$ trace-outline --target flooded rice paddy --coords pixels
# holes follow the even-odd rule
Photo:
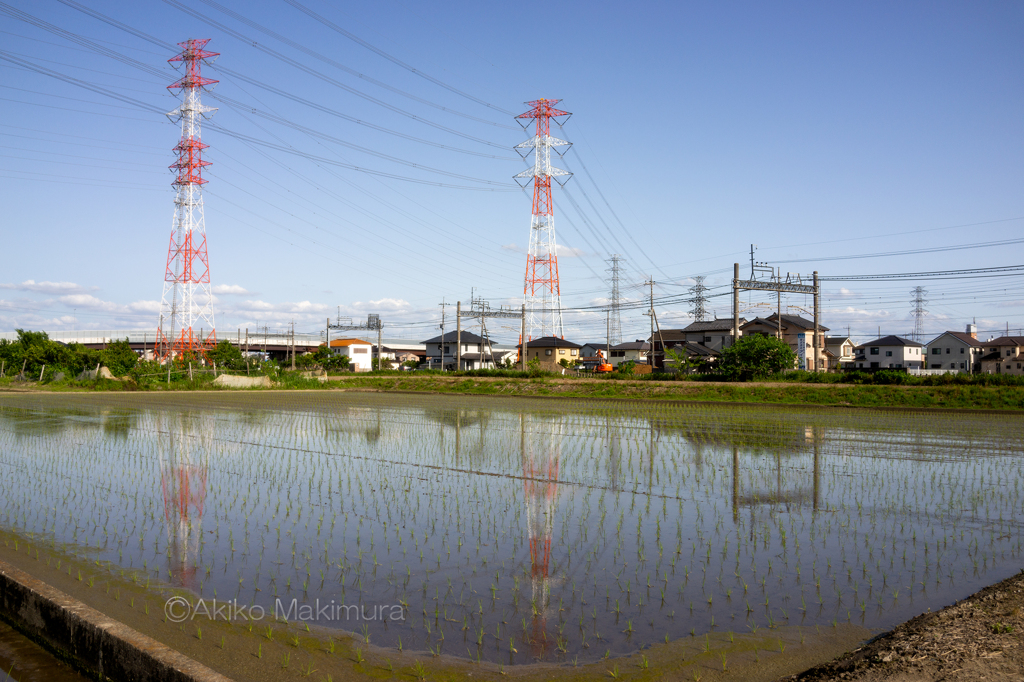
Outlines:
[[[925,413],[332,393],[0,396],[0,528],[130,573],[151,587],[176,586],[207,600],[230,600],[296,619],[353,632],[373,645],[442,653],[505,664],[598,660],[674,639],[792,625],[814,632],[846,622],[881,630],[929,609],[935,610],[1020,569],[1024,421],[1014,416]]]

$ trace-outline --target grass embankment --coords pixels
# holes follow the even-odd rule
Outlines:
[[[869,385],[783,381],[747,382],[620,380],[604,378],[566,378],[554,376],[454,376],[450,374],[390,372],[333,376],[326,383],[288,371],[274,377],[273,388],[247,390],[366,390],[422,392],[448,394],[576,398],[668,400],[881,408],[922,408],[1024,410],[1024,386],[978,383],[951,383],[939,385]],[[134,382],[103,379],[91,381],[29,382],[0,379],[0,390],[91,391],[147,391],[234,390],[215,385],[211,374],[196,375],[192,381],[181,375],[171,381]]]
[[[1024,410],[1024,387],[964,385],[942,386],[907,386],[777,383],[613,381],[594,379],[499,379],[460,377],[399,376],[352,376],[329,382],[346,388],[359,388],[389,391],[415,391],[483,395],[540,396],[574,398],[638,399],[787,404],[806,404],[830,406]]]

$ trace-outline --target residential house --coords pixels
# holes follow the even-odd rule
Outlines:
[[[1004,336],[983,343],[985,354],[980,358],[981,373],[1020,375],[1024,374],[1024,336]]]
[[[982,357],[985,353],[986,344],[978,340],[975,325],[968,324],[965,332],[946,331],[927,344],[926,352],[925,369],[944,369],[967,373],[977,373],[981,371],[981,363]]]
[[[456,360],[457,342],[461,341],[460,355],[471,354],[488,356],[488,362],[491,352],[497,354],[490,339],[483,337],[463,329],[460,336],[456,330],[424,341],[426,348],[426,360],[428,368],[451,370],[456,370]],[[467,368],[464,363],[463,368]]]
[[[855,358],[855,349],[856,345],[849,336],[825,336],[825,354],[828,359],[827,366],[828,370],[834,370],[846,367],[851,366]]]
[[[711,320],[694,322],[682,329],[659,329],[648,342],[653,341],[655,359],[659,367],[665,367],[664,350],[662,344],[670,349],[676,346],[685,349],[690,348],[694,353],[686,352],[694,357],[706,357],[713,354],[716,358],[718,353],[733,344],[733,320],[729,318],[718,318]],[[740,318],[739,322],[741,326],[746,322],[746,318]],[[693,343],[703,347],[698,350]],[[668,365],[672,366],[672,361],[668,359]],[[710,355],[707,351],[714,351]]]
[[[606,340],[599,342],[590,342],[583,344],[579,350],[579,357],[581,361],[581,369],[591,371],[596,369],[598,365],[607,362],[608,350],[609,346]]]
[[[372,370],[372,352],[373,344],[361,339],[347,338],[340,339],[331,339],[329,348],[331,352],[340,355],[349,357],[350,367],[357,372],[367,372]]]
[[[812,370],[814,362],[814,322],[800,316],[783,314],[781,318],[781,337],[790,347],[797,357],[796,368]],[[740,326],[741,335],[758,334],[779,337],[779,314],[774,313],[766,318],[756,318]],[[828,363],[826,355],[825,337],[822,333],[830,329],[820,324],[818,324],[818,370],[828,369]]]
[[[856,347],[855,363],[855,369],[922,369],[926,358],[923,344],[901,337],[890,335],[873,340]]]
[[[669,350],[680,354],[684,354],[690,365],[686,372],[691,373],[695,371],[707,371],[713,368],[721,354],[719,351],[699,343],[689,342],[684,342],[669,346]],[[670,357],[666,357],[663,366],[671,370],[675,367],[675,361]]]
[[[540,363],[540,369],[548,371],[561,371],[563,367],[560,361],[565,360],[568,364],[575,363],[580,357],[581,345],[553,336],[549,336],[536,339],[528,340],[526,344],[526,358],[528,364],[537,359]]]
[[[639,365],[648,363],[648,357],[650,349],[650,344],[640,339],[633,342],[626,342],[611,346],[609,362],[613,367],[617,369],[619,365],[631,361]]]

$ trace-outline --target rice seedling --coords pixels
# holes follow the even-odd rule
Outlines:
[[[1022,426],[986,416],[950,422],[941,416],[818,411],[666,405],[499,403],[466,397],[303,395],[290,396],[231,395],[214,397],[218,417],[197,406],[103,396],[97,403],[80,400],[73,414],[44,395],[12,407],[0,396],[0,454],[13,473],[0,483],[0,528],[22,538],[37,537],[88,552],[99,576],[111,567],[137,586],[175,587],[200,596],[241,595],[268,610],[275,601],[341,598],[348,605],[396,605],[341,625],[364,642],[401,649],[410,636],[422,650],[461,632],[469,641],[469,658],[528,664],[537,641],[550,643],[540,656],[598,660],[594,639],[612,647],[632,648],[691,634],[695,638],[740,613],[751,633],[789,623],[789,602],[805,625],[837,625],[838,613],[858,611],[865,627],[887,628],[918,611],[963,597],[960,577],[998,575],[1021,557]],[[186,484],[206,497],[167,512],[164,490]],[[97,466],[124,473],[101,482],[89,474]],[[257,634],[273,642],[273,629],[257,623]],[[111,413],[123,419],[120,432],[108,429]],[[117,600],[121,592],[108,581],[107,594]],[[79,572],[82,589],[95,581]],[[566,637],[566,622],[581,635]],[[56,570],[72,570],[55,557]]]

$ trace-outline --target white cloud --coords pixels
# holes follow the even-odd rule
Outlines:
[[[68,294],[78,292],[86,291],[86,288],[72,282],[51,282],[47,281],[37,282],[33,280],[27,280],[20,283],[0,283],[0,289],[14,290],[50,294]],[[95,290],[95,286],[91,289]]]
[[[254,292],[250,292],[242,286],[236,285],[219,284],[212,287],[213,294],[228,295],[253,295]]]

